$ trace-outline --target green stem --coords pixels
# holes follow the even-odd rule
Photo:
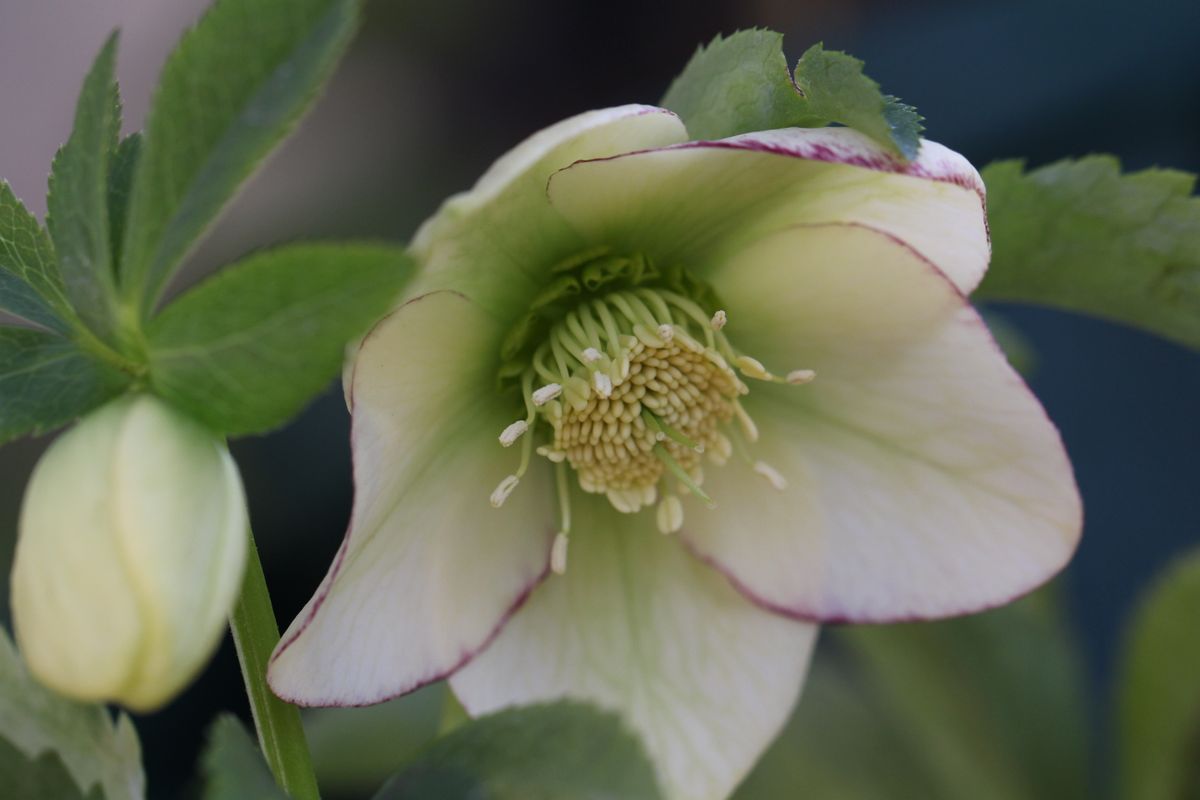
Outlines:
[[[240,596],[230,618],[230,624],[261,748],[277,783],[295,800],[319,800],[319,791],[298,709],[276,697],[266,684],[266,670],[271,652],[280,639],[279,632],[252,532],[249,536],[247,563]]]

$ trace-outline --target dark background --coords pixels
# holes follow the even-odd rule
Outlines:
[[[574,3],[557,0],[379,2],[370,4],[364,29],[316,111],[248,188],[192,261],[185,283],[249,249],[282,240],[316,236],[406,238],[447,193],[468,187],[494,158],[538,128],[590,107],[656,101],[697,45],[715,34],[757,25],[783,30],[790,61],[817,40],[865,59],[869,74],[926,116],[928,134],[982,165],[996,158],[1023,156],[1033,164],[1095,152],[1116,152],[1130,169],[1157,165],[1200,170],[1200,11],[1193,0],[1060,2],[929,0],[923,2],[758,0]],[[1087,525],[1080,552],[1062,579],[1070,614],[1082,633],[1097,714],[1101,719],[1115,651],[1132,602],[1158,569],[1199,538],[1200,362],[1196,354],[1129,329],[1043,310],[1007,307],[994,310],[1023,333],[1037,354],[1032,384],[1064,434],[1085,500]],[[180,32],[206,5],[202,0],[0,0],[0,173],[39,215],[50,157],[69,132],[75,95],[89,62],[112,26],[124,27],[120,70],[130,131],[140,126],[158,67]],[[347,414],[333,387],[291,426],[269,436],[234,442],[280,623],[286,625],[320,580],[344,530],[351,496]],[[168,710],[138,719],[153,797],[172,797],[188,780],[205,725],[219,708],[246,712],[233,650],[227,641],[202,679]],[[21,492],[45,440],[24,440],[0,448],[0,614],[7,617],[7,574]]]

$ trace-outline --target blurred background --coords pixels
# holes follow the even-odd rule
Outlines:
[[[685,0],[566,3],[555,0],[378,0],[368,6],[365,27],[316,110],[249,186],[193,258],[181,286],[248,250],[288,239],[337,236],[405,240],[446,194],[468,187],[494,158],[535,130],[575,112],[608,105],[656,101],[699,43],[742,27],[763,26],[783,31],[790,62],[817,41],[863,58],[869,74],[926,116],[928,134],[980,164],[1021,155],[1036,165],[1066,156],[1113,151],[1132,169],[1160,165],[1200,171],[1200,15],[1193,0],[1091,0],[1087,2],[931,0]],[[1079,554],[1052,593],[1024,604],[1028,611],[980,622],[1006,632],[1003,639],[960,649],[961,660],[940,667],[976,671],[984,659],[1074,636],[1081,646],[1080,678],[1067,678],[1094,731],[1105,728],[1117,649],[1134,600],[1170,558],[1200,540],[1200,423],[1200,357],[1177,346],[1102,322],[1037,309],[1000,307],[991,310],[1022,337],[1033,353],[1032,385],[1063,432],[1085,500],[1087,525]],[[42,214],[49,161],[69,132],[76,93],[91,59],[112,27],[123,29],[118,71],[125,100],[127,132],[140,128],[160,65],[182,30],[202,12],[207,0],[0,0],[0,173],[34,212]],[[319,582],[342,536],[351,497],[347,413],[334,386],[285,431],[233,443],[249,494],[253,520],[281,625],[286,626]],[[373,785],[435,728],[440,700],[437,688],[391,708],[318,715],[311,731],[332,797],[349,797]],[[232,646],[227,642],[200,681],[166,711],[138,718],[152,798],[172,798],[188,790],[205,727],[220,708],[247,714]],[[45,440],[23,440],[0,448],[0,614],[7,624],[7,578],[21,493]],[[800,706],[815,719],[849,714],[839,702],[859,697],[836,668],[861,642],[835,634],[826,639],[815,679]],[[746,796],[773,797],[799,762],[805,731],[791,731],[746,786]],[[1013,660],[1005,681],[1025,687],[1062,665],[1031,658]],[[1092,783],[1103,782],[1110,744],[1101,735],[1086,746]],[[973,710],[979,725],[1020,727],[1014,706]],[[1033,622],[1052,599],[1065,609],[1066,624]],[[880,711],[858,704],[864,730],[887,727]],[[924,641],[953,634],[953,623],[904,634]],[[354,731],[371,731],[372,746],[345,747]],[[914,679],[929,678],[917,660]]]

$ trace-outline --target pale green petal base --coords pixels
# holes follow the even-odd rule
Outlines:
[[[509,706],[567,697],[587,701],[620,712],[642,739],[658,769],[666,797],[676,800],[714,800],[728,796],[788,718],[804,677],[817,628],[764,612],[747,602],[718,575],[688,554],[678,541],[657,532],[651,515],[621,515],[604,498],[575,492],[576,528],[572,535],[566,574],[549,578],[506,626],[494,643],[450,681],[455,693],[473,715]]]

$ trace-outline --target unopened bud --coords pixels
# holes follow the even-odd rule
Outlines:
[[[220,640],[240,585],[245,560],[248,524],[244,494],[236,467],[223,441],[155,397],[144,395],[118,399],[83,419],[49,448],[34,472],[23,502],[12,580],[12,610],[19,647],[35,678],[63,694],[84,701],[115,701],[140,712],[158,708],[183,689],[203,666]]]

